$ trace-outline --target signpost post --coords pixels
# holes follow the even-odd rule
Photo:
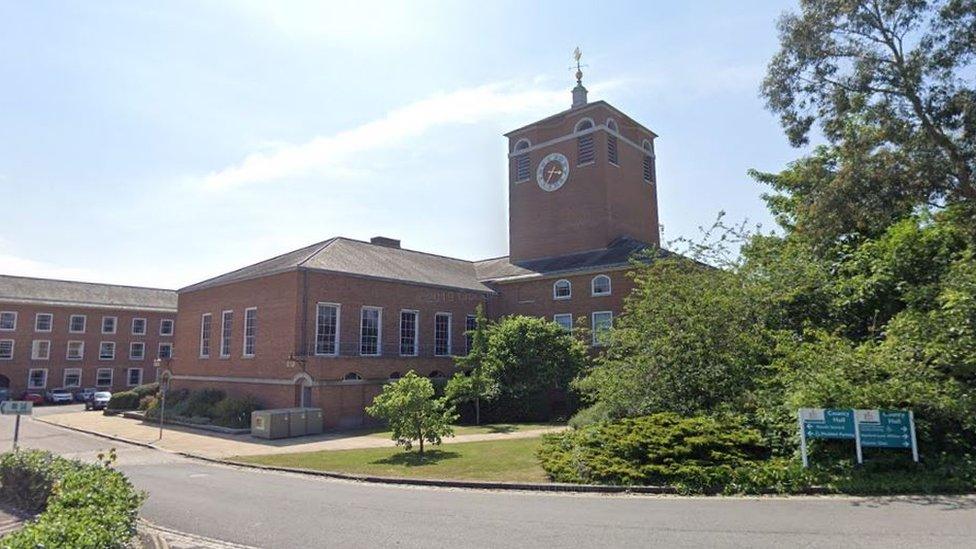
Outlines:
[[[15,422],[13,442],[13,450],[17,449],[18,445],[20,418],[23,415],[31,415],[33,403],[30,401],[4,401],[0,403],[0,415],[15,415]]]

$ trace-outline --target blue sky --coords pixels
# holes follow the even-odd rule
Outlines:
[[[0,273],[176,288],[335,235],[365,239],[381,234],[402,239],[404,247],[470,259],[503,255],[507,252],[506,131],[569,107],[571,51],[582,45],[590,100],[605,99],[658,133],[659,201],[665,240],[694,235],[723,209],[733,218],[773,225],[759,197],[764,189],[746,176],[747,169],[777,170],[802,153],[789,147],[774,116],[765,111],[757,92],[766,64],[777,48],[775,21],[794,2],[454,2],[432,3],[190,1],[144,2],[33,1],[0,4],[0,212]]]

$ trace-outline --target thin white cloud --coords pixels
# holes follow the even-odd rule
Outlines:
[[[50,278],[66,280],[89,281],[101,282],[103,278],[99,273],[83,268],[66,267],[24,258],[0,251],[0,274],[30,277]]]
[[[275,181],[287,178],[314,174],[356,171],[358,167],[349,162],[354,155],[391,148],[424,135],[437,127],[456,124],[473,124],[522,113],[550,113],[568,107],[570,93],[565,89],[524,88],[509,84],[496,83],[432,96],[392,111],[383,117],[350,129],[326,136],[320,136],[301,144],[279,145],[270,151],[252,153],[239,163],[214,172],[204,178],[204,187],[211,189],[225,189],[242,185]]]

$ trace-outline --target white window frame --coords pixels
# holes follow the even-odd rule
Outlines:
[[[212,343],[212,332],[213,326],[211,313],[204,313],[201,315],[199,347],[199,357],[205,359],[210,358]],[[204,344],[206,340],[206,350]]]
[[[434,344],[433,349],[435,357],[450,357],[452,353],[452,343],[453,335],[452,331],[453,317],[452,313],[448,312],[437,312],[434,316]],[[447,350],[445,354],[438,354],[437,343],[437,319],[441,316],[446,316],[448,320],[447,323]]]
[[[96,371],[95,383],[95,387],[112,387],[114,382],[114,368],[98,368]],[[100,373],[107,371],[109,373],[108,380],[108,384],[99,384]]]
[[[131,367],[126,369],[126,387],[135,387],[141,385],[143,381],[143,368],[139,367]],[[131,375],[133,371],[139,371],[139,378],[138,383],[133,384],[131,381]]]
[[[173,342],[160,342],[157,347],[157,358],[172,358],[173,354]],[[164,348],[169,348],[169,353],[167,357],[162,357],[161,350]]]
[[[570,313],[561,313],[553,315],[553,322],[558,324],[569,332],[571,332],[573,328],[573,315]],[[560,324],[559,319],[566,319],[568,318],[569,322],[569,326],[567,327]]]
[[[13,360],[15,353],[15,345],[16,341],[13,339],[0,339],[0,343],[5,343],[9,342],[10,346],[10,356],[6,357],[0,356],[0,360]]]
[[[591,297],[603,297],[612,295],[612,281],[611,277],[605,274],[595,275],[591,281]],[[604,293],[596,293],[596,281],[604,277],[607,281],[607,291]]]
[[[256,315],[257,311],[257,307],[250,307],[244,309],[242,326],[243,330],[242,356],[245,358],[254,358],[256,351],[256,341],[257,319]],[[249,314],[253,312],[254,313],[253,320],[254,323],[253,334],[249,336],[248,333],[248,324]],[[251,353],[247,352],[249,337],[251,342]]]
[[[316,316],[315,331],[314,352],[315,356],[339,356],[341,349],[341,341],[340,337],[341,327],[341,304],[328,302],[317,302],[315,312]],[[335,308],[335,339],[333,352],[329,353],[325,353],[319,352],[318,342],[319,324],[319,310],[323,307],[330,307]]]
[[[48,368],[32,368],[28,370],[27,390],[36,389],[45,389],[47,386],[48,372]],[[32,384],[33,373],[38,371],[43,372],[43,380],[42,384],[38,386]]]
[[[359,355],[369,357],[382,356],[382,346],[383,308],[375,306],[361,306],[359,337]],[[365,319],[364,313],[368,310],[374,310],[378,312],[377,319],[377,335],[376,354],[371,354],[363,353],[363,327]]]
[[[0,322],[2,322],[2,315],[12,315],[12,326],[9,328],[4,328],[0,324],[0,331],[9,332],[16,331],[17,322],[18,318],[18,311],[0,311]]]
[[[51,340],[36,339],[32,341],[31,352],[31,359],[34,360],[45,360],[45,361],[50,359],[51,345]],[[40,352],[39,354],[38,349],[40,343],[46,343],[47,347],[45,356],[40,356]]]
[[[104,334],[116,334],[118,326],[118,317],[114,316],[102,316],[101,333]],[[107,319],[112,319],[112,331],[106,331],[105,327],[105,323]]]
[[[400,311],[398,331],[399,335],[397,342],[399,355],[405,357],[417,357],[419,353],[420,316],[419,311],[411,309],[401,309]],[[413,352],[412,354],[407,354],[403,353],[402,343],[403,335],[403,313],[412,313],[414,316]]]
[[[34,331],[40,333],[50,333],[53,329],[54,317],[53,313],[36,313],[35,318]],[[41,316],[47,317],[48,321],[47,323],[48,327],[46,330],[38,329],[38,324]]]
[[[128,357],[130,359],[128,360],[139,361],[145,360],[146,354],[146,347],[145,342],[139,341],[135,342],[130,342],[129,353]],[[137,358],[133,356],[133,349],[137,346],[141,346],[142,350],[141,357]]]
[[[572,298],[572,284],[570,280],[564,279],[560,279],[553,283],[552,291],[553,299],[556,300],[568,300]],[[564,282],[567,284],[569,289],[569,294],[565,296],[559,296],[557,292],[557,288],[559,284]]]
[[[148,331],[148,320],[143,317],[136,317],[132,319],[131,328],[131,335],[136,335],[143,336],[147,335]],[[143,328],[141,332],[136,332],[136,325],[137,321],[142,321]]]
[[[175,335],[175,320],[167,318],[167,319],[160,319],[159,335],[165,337],[170,337]],[[163,326],[168,323],[171,327],[168,333],[163,331]]]
[[[115,358],[117,347],[116,343],[113,341],[100,341],[98,355],[99,360],[113,361]],[[112,352],[110,357],[103,358],[102,347],[107,344],[111,345]]]
[[[609,315],[610,323],[609,329],[613,327],[613,311],[594,311],[591,315],[591,345],[594,347],[603,347],[604,345],[597,341],[598,333],[596,326],[596,315]]]
[[[84,359],[85,349],[85,342],[82,340],[68,340],[66,347],[66,360],[75,361],[79,361]],[[79,344],[79,354],[76,358],[71,356],[71,348],[73,343]]]
[[[232,353],[232,335],[234,310],[225,310],[221,312],[221,317],[220,336],[218,354],[219,358],[224,359],[230,358]],[[229,326],[227,319],[228,313],[230,316],[230,321]],[[226,334],[228,327],[230,330],[230,334]]]
[[[87,316],[82,314],[73,314],[68,316],[68,332],[74,334],[85,333],[87,328]],[[74,318],[82,318],[82,326],[81,330],[73,330]]]
[[[465,319],[465,328],[464,332],[465,338],[465,353],[466,355],[470,353],[472,349],[474,340],[474,335],[472,332],[477,329],[477,314],[466,314]],[[473,326],[469,329],[469,321],[472,321]]]
[[[62,383],[62,388],[80,388],[82,385],[83,377],[83,373],[82,368],[65,368],[63,372]],[[78,380],[77,384],[68,384],[68,381],[67,381],[69,373],[76,373],[78,377]]]

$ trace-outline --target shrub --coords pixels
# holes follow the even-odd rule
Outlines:
[[[138,385],[130,390],[135,393],[141,399],[146,396],[156,395],[159,390],[159,383],[147,383],[149,384]]]
[[[597,403],[580,410],[570,419],[568,423],[570,427],[577,429],[600,422],[605,421],[609,419],[609,410],[603,403]]]
[[[125,548],[135,534],[138,510],[144,498],[121,473],[110,468],[111,459],[104,465],[92,465],[57,457],[47,452],[32,450],[22,451],[0,455],[0,476],[3,482],[0,493],[5,500],[28,510],[43,512],[21,530],[3,538],[3,548],[25,549],[43,547],[102,548]]]
[[[538,454],[543,468],[553,480],[561,482],[625,485],[650,485],[669,484],[691,492],[716,492],[730,482],[736,467],[768,457],[769,450],[764,446],[759,432],[745,426],[740,418],[729,416],[719,418],[707,416],[684,417],[671,413],[660,413],[642,417],[599,423],[544,437]]]
[[[200,416],[212,418],[215,405],[226,397],[225,392],[219,389],[204,389],[196,391],[191,391],[186,400],[186,408],[182,415],[191,416]]]
[[[250,419],[252,411],[263,409],[262,404],[253,396],[248,395],[242,398],[235,398],[227,397],[217,403],[214,407],[213,411],[215,424],[232,428],[246,428],[250,426]]]
[[[114,410],[134,410],[138,408],[140,403],[140,398],[134,391],[124,391],[122,392],[114,393],[109,402],[107,408]]]
[[[146,411],[155,405],[156,396],[152,395],[146,395],[140,399],[138,409],[142,411]]]

